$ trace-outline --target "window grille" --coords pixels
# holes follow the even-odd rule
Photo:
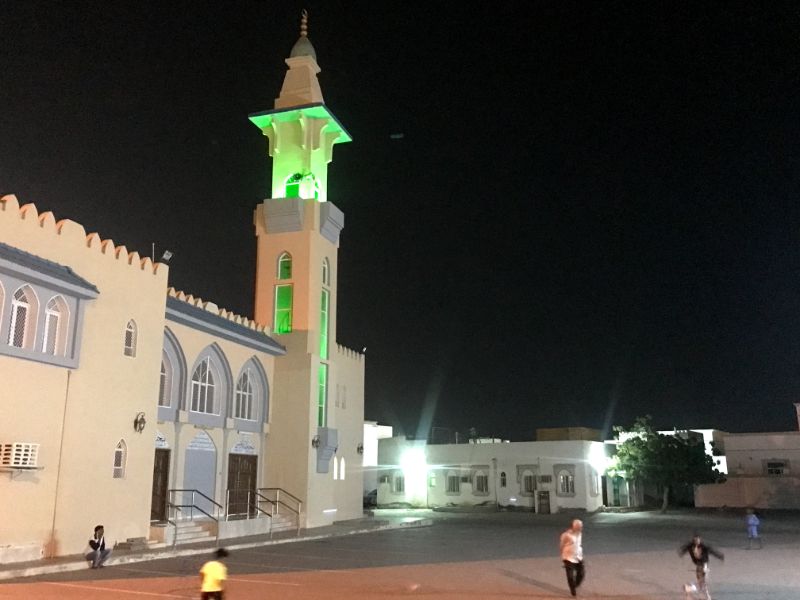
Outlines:
[[[488,484],[488,475],[476,475],[475,486],[475,491],[481,493],[488,493],[489,489]]]
[[[19,348],[25,348],[28,337],[28,322],[31,310],[31,301],[24,288],[20,288],[15,293],[12,299],[11,306],[11,319],[9,331],[9,345]]]
[[[786,475],[788,470],[788,464],[784,461],[768,461],[766,464],[766,471],[768,476],[781,476]]]
[[[57,352],[57,345],[62,314],[62,307],[57,298],[55,297],[50,299],[46,306],[45,313],[45,325],[43,345],[42,349],[45,354],[55,355]]]
[[[193,373],[191,383],[192,396],[191,405],[191,411],[209,414],[217,414],[215,410],[215,384],[213,375],[210,364],[210,358],[207,357],[202,360]]]
[[[535,477],[531,474],[525,474],[523,477],[523,492],[527,494],[531,494],[535,491],[536,487],[535,482]]]
[[[0,444],[0,467],[27,469],[32,469],[37,468],[39,443],[9,443],[7,444]]]
[[[501,472],[500,477],[500,483],[501,487],[505,488],[507,484],[507,479],[506,472]]]
[[[234,413],[234,418],[249,420],[253,420],[253,399],[254,395],[249,368],[242,373],[237,383],[236,392],[236,399]]]
[[[114,455],[113,478],[124,478],[125,473],[126,451],[126,446],[125,442],[121,440],[117,445],[115,449]]]
[[[453,475],[448,475],[447,480],[447,486],[446,493],[460,493],[460,480],[459,476]]]
[[[541,483],[551,483],[552,481],[552,475],[542,475],[538,477],[538,481]]]
[[[164,407],[169,407],[171,404],[171,365],[167,358],[163,358],[161,364],[159,398],[158,405]]]
[[[404,475],[394,475],[394,493],[404,493],[405,489],[404,480]]]
[[[124,342],[124,355],[130,357],[136,357],[137,332],[137,328],[134,321],[130,320],[126,326]]]

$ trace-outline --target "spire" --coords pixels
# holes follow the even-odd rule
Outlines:
[[[302,9],[301,13],[300,36],[290,52],[290,57],[307,56],[311,56],[316,62],[316,52],[308,37],[308,13],[306,9]]]
[[[324,101],[317,77],[320,69],[316,61],[316,53],[308,37],[308,12],[304,9],[301,14],[300,36],[290,52],[290,56],[285,61],[289,68],[286,74],[280,94],[275,103],[275,109],[282,109],[311,104],[322,104]]]

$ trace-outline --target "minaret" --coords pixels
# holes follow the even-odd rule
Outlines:
[[[287,348],[287,356],[276,362],[273,387],[275,391],[268,445],[267,480],[304,499],[306,526],[327,525],[336,513],[330,509],[334,501],[329,468],[339,443],[335,413],[330,409],[328,399],[336,381],[336,290],[339,235],[344,223],[344,214],[327,199],[327,170],[334,144],[351,141],[350,136],[325,105],[317,77],[320,69],[316,61],[316,53],[307,35],[307,13],[303,11],[299,38],[286,61],[288,68],[280,93],[272,110],[250,115],[250,119],[269,140],[268,149],[272,159],[272,196],[257,207],[255,214],[257,257],[255,316],[257,321],[271,326],[276,339]]]

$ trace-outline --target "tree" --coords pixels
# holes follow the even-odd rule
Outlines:
[[[653,429],[650,416],[637,418],[632,428],[627,430],[621,427],[614,428],[616,438],[621,441],[617,449],[615,470],[623,474],[626,479],[637,479],[661,486],[663,491],[661,511],[665,512],[668,506],[670,490],[681,484],[690,484],[710,483],[718,480],[719,474],[715,469],[713,459],[706,454],[702,440],[689,436],[681,436],[679,431],[672,435],[660,434]]]

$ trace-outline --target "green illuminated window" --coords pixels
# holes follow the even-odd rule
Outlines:
[[[320,356],[323,360],[328,358],[328,349],[329,297],[329,290],[323,289],[321,293],[320,322]]]
[[[291,279],[292,277],[292,256],[287,252],[283,252],[280,256],[278,260],[278,279],[282,280]]]
[[[277,334],[290,333],[292,330],[292,316],[293,288],[291,284],[277,285],[275,288],[274,331]]]
[[[327,418],[327,394],[328,372],[328,365],[320,363],[318,373],[318,426],[322,427],[326,426]]]
[[[299,173],[295,173],[287,179],[285,190],[285,198],[296,198],[300,197],[300,186],[303,176]]]

